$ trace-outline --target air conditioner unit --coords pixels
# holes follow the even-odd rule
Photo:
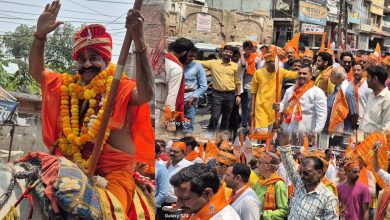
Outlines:
[[[205,4],[205,0],[194,0],[194,3],[200,4],[204,5]]]

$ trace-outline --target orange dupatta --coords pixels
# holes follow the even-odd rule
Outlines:
[[[289,100],[288,101],[287,107],[284,113],[285,113],[286,116],[284,120],[287,124],[291,123],[292,119],[292,115],[294,114],[294,118],[295,121],[301,121],[302,119],[302,108],[300,103],[299,100],[304,93],[314,86],[314,82],[310,80],[310,82],[303,86],[304,87],[299,87],[298,84],[295,85],[293,94]],[[294,113],[294,109],[296,105],[296,109],[295,113]]]
[[[196,214],[191,216],[185,214],[183,218],[180,220],[204,220],[209,219],[228,205],[228,203],[226,200],[224,187],[221,184],[220,186],[217,193],[212,197],[210,201],[199,210]]]
[[[199,153],[198,153],[193,150],[194,151],[192,151],[185,156],[185,159],[192,162],[193,161],[198,157],[200,157]]]
[[[274,210],[278,207],[276,207],[275,192],[275,183],[281,180],[283,181],[283,179],[282,178],[278,176],[277,172],[275,172],[272,176],[267,179],[263,180],[259,179],[259,184],[262,185],[268,186],[265,196],[263,204],[263,210]]]
[[[253,75],[255,73],[256,69],[256,63],[255,61],[258,56],[258,53],[251,53],[249,57],[246,59],[247,65],[246,71],[249,75]]]
[[[229,204],[235,203],[234,202],[235,200],[240,197],[242,193],[246,191],[250,186],[250,185],[249,181],[242,189],[237,192],[234,193],[234,191],[231,195],[229,199]]]
[[[349,112],[349,110],[347,102],[343,91],[340,84],[340,86],[339,91],[335,99],[332,110],[330,118],[328,132],[330,135],[333,134],[339,124],[342,123],[347,116]]]
[[[378,204],[377,215],[375,219],[376,220],[383,220],[385,216],[387,207],[390,202],[390,185],[383,190],[383,192],[382,197]]]

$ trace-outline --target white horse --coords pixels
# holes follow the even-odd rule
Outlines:
[[[41,207],[39,202],[32,193],[33,197],[33,201],[34,205],[31,207],[28,198],[23,199],[21,203],[17,206],[16,210],[18,214],[19,218],[23,220],[28,219],[29,213],[31,208],[33,208],[33,213],[32,220],[41,220],[45,219],[41,212]],[[0,219],[3,219],[14,205],[21,197],[26,188],[25,180],[16,179],[15,184],[9,199],[1,210],[0,208]],[[12,171],[13,165],[9,164],[0,164],[0,196],[6,192],[12,178]]]

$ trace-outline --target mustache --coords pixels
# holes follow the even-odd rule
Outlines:
[[[84,74],[86,72],[91,71],[97,73],[99,73],[101,70],[101,68],[94,66],[92,66],[88,68],[83,68],[79,69],[79,74]]]

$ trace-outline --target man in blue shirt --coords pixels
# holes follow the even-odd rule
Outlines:
[[[328,98],[328,102],[327,107],[328,108],[327,119],[325,126],[324,131],[328,131],[330,119],[334,107],[334,103],[339,92],[343,90],[348,107],[349,112],[347,116],[342,123],[342,125],[337,126],[335,132],[334,137],[330,138],[329,145],[332,146],[343,146],[344,137],[349,135],[358,128],[357,121],[358,123],[358,106],[356,98],[353,90],[347,89],[349,85],[347,79],[346,81],[347,73],[343,67],[340,66],[333,68],[330,77],[331,82],[336,85],[333,92]]]
[[[162,207],[161,207],[169,193],[169,175],[166,167],[157,161],[157,159],[162,152],[159,144],[155,144],[155,159],[156,157],[155,166],[155,177],[156,181],[155,194],[155,206],[157,210],[156,214],[156,218],[157,220],[161,219],[165,219],[164,212],[162,211]]]
[[[195,131],[193,126],[195,119],[196,114],[197,100],[206,92],[207,88],[207,83],[206,74],[204,69],[202,65],[192,61],[196,58],[198,49],[194,47],[195,48],[188,52],[187,56],[187,60],[184,65],[185,89],[184,99],[185,103],[185,107],[184,111],[186,120],[183,124],[183,129],[186,133]]]

